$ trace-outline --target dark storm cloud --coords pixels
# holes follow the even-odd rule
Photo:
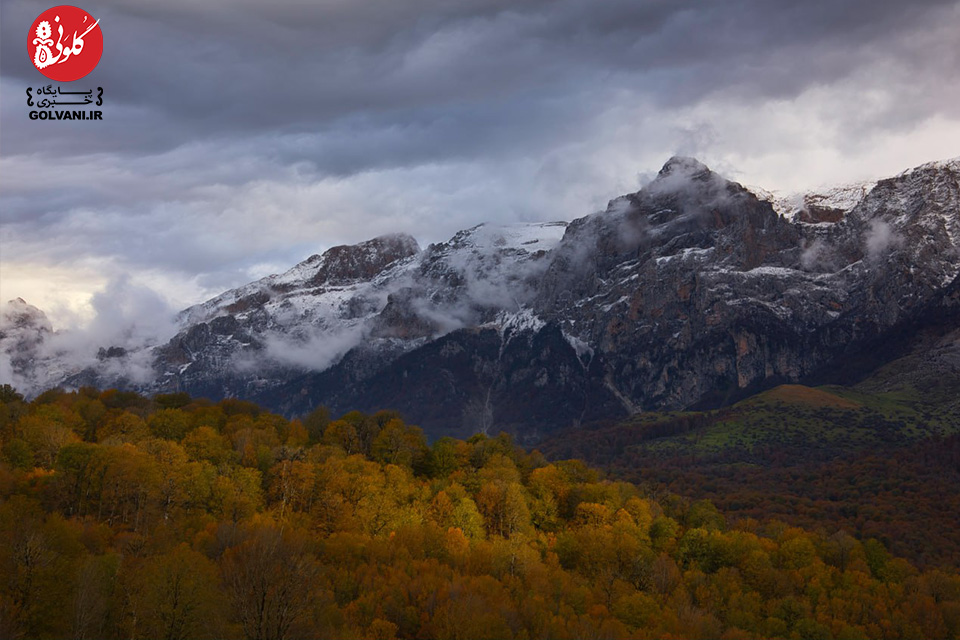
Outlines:
[[[421,119],[447,117],[485,139],[487,131],[463,115],[489,108],[508,110],[513,122],[537,122],[539,103],[560,99],[596,103],[612,88],[625,88],[669,105],[684,104],[728,85],[757,96],[790,97],[812,83],[832,81],[890,45],[890,35],[935,23],[951,2],[854,1],[786,2],[759,0],[732,2],[588,2],[397,2],[377,2],[175,3],[103,2],[91,7],[104,24],[107,52],[91,79],[108,87],[111,100],[143,112],[101,142],[108,150],[151,151],[203,138],[268,131],[317,131],[363,115],[374,129],[410,125],[414,136]],[[34,83],[38,76],[23,52],[23,28],[48,3],[19,1],[4,3],[3,75]],[[32,139],[19,129],[10,133],[13,154],[28,148]],[[956,54],[958,43],[946,43],[944,54]],[[443,155],[451,145],[436,144],[436,153]]]
[[[817,126],[836,129],[837,153],[876,144],[874,133],[905,130],[939,117],[957,121],[960,11],[957,2],[742,0],[720,2],[644,1],[387,0],[160,1],[85,1],[83,7],[101,20],[106,51],[96,71],[76,84],[105,87],[105,122],[41,123],[26,121],[23,89],[45,83],[23,52],[27,28],[49,2],[3,0],[0,49],[3,251],[6,261],[37,257],[60,266],[90,254],[107,258],[120,269],[152,269],[193,276],[214,289],[248,278],[256,263],[286,264],[328,243],[356,240],[403,225],[423,240],[485,219],[568,218],[636,183],[636,170],[656,170],[652,155],[705,152],[730,143],[738,117],[711,113],[711,108],[749,114],[839,85],[856,88],[827,96],[842,102],[818,106],[811,97],[794,119],[817,118]],[[775,135],[758,114],[756,139],[734,140],[733,157],[744,158]]]

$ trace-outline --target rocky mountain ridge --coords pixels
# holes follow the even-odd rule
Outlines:
[[[505,428],[531,440],[558,428],[650,410],[721,404],[770,385],[814,379],[921,318],[941,314],[960,273],[960,160],[927,164],[878,183],[784,202],[724,179],[693,158],[671,158],[652,182],[638,192],[612,200],[606,210],[566,223],[476,226],[424,250],[408,235],[385,236],[352,246],[335,247],[288,270],[228,292],[179,313],[179,332],[170,341],[133,352],[106,349],[97,363],[53,380],[66,385],[131,386],[143,391],[188,391],[196,395],[249,397],[291,415],[325,404],[336,411],[396,408],[435,436]],[[5,328],[0,346],[14,369],[39,381],[44,366],[43,339],[23,343],[20,330]],[[125,361],[149,362],[149,375],[130,376],[122,366]]]

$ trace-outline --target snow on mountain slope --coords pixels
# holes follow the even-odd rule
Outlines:
[[[53,328],[46,316],[40,309],[27,303],[21,298],[16,298],[3,304],[0,310],[0,382],[10,383],[23,389],[34,386],[38,382],[37,378],[47,377],[40,371],[39,362],[42,358],[41,350],[45,339],[53,334]]]
[[[422,274],[446,272],[488,281],[490,286],[496,288],[515,275],[513,268],[533,255],[549,251],[560,241],[566,222],[501,225],[484,224],[458,233],[450,240],[422,251],[412,237],[404,235],[385,236],[351,246],[336,247],[320,255],[314,255],[282,274],[269,276],[216,297],[181,313],[179,319],[184,326],[211,320],[219,316],[232,315],[239,320],[249,320],[265,312],[270,328],[293,327],[304,324],[327,325],[331,322],[359,322],[382,310],[390,293],[405,286],[413,286]]]
[[[179,314],[180,332],[165,344],[106,351],[94,364],[57,379],[68,385],[128,386],[151,392],[185,390],[196,395],[250,397],[291,415],[325,403],[334,410],[398,408],[434,434],[500,425],[528,433],[650,409],[676,409],[727,402],[741,394],[778,382],[807,380],[939,308],[947,288],[956,286],[960,264],[960,165],[957,160],[931,163],[869,185],[851,185],[805,196],[793,204],[726,180],[692,158],[672,158],[644,190],[612,200],[606,210],[566,223],[478,225],[422,250],[411,236],[399,234],[330,249],[288,270],[224,293]],[[29,369],[36,361],[19,356],[15,364]],[[150,362],[150,376],[143,376],[143,362]]]
[[[182,331],[170,343],[157,347],[157,364],[162,373],[158,387],[167,390],[202,387],[209,395],[244,394],[278,384],[308,370],[321,370],[334,364],[353,349],[369,352],[386,361],[451,330],[485,321],[504,308],[520,309],[530,295],[528,291],[539,264],[561,238],[566,223],[541,223],[537,224],[481,225],[458,233],[448,241],[421,249],[413,238],[404,234],[385,236],[351,246],[335,247],[311,257],[282,274],[272,275],[181,312]],[[353,361],[366,361],[358,354]]]
[[[862,200],[876,184],[876,181],[864,181],[828,186],[809,191],[785,194],[752,186],[746,187],[761,200],[769,202],[776,213],[782,215],[789,221],[813,224],[833,223],[839,221],[844,213],[848,212]]]

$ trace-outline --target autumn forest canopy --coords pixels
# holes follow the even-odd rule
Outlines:
[[[954,638],[960,636],[960,578],[955,569],[926,566],[894,555],[879,539],[852,535],[841,526],[800,528],[770,517],[748,517],[666,490],[642,476],[632,485],[575,460],[560,460],[520,448],[506,435],[426,441],[421,431],[393,412],[349,413],[336,419],[322,409],[292,421],[240,400],[209,401],[178,394],[147,397],[115,390],[48,391],[29,402],[7,385],[0,389],[0,638],[727,638]]]

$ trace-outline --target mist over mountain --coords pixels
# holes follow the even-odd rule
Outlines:
[[[728,180],[692,158],[675,157],[640,191],[611,200],[606,209],[569,222],[478,226],[458,232],[448,241],[422,248],[409,234],[388,235],[314,255],[284,273],[264,278],[179,312],[169,323],[157,301],[141,299],[151,326],[117,332],[91,332],[83,339],[54,331],[41,311],[18,299],[7,304],[0,329],[0,378],[28,392],[56,385],[132,388],[144,392],[186,391],[196,396],[249,398],[291,416],[325,404],[334,412],[395,408],[434,437],[504,429],[530,441],[562,428],[649,411],[721,405],[783,382],[856,380],[895,356],[917,328],[957,315],[960,263],[960,159],[930,163],[875,183],[782,199]]]

